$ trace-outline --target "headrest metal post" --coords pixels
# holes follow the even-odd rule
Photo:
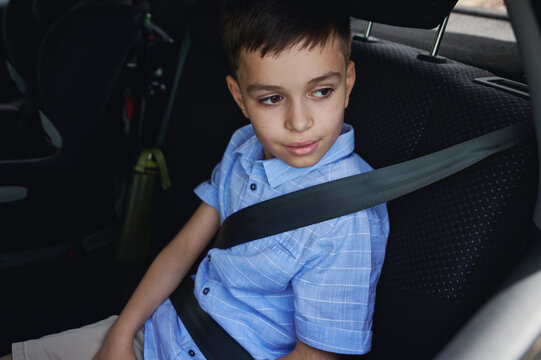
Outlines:
[[[367,24],[366,30],[365,30],[364,34],[364,38],[368,39],[370,36],[370,35],[372,28],[373,25],[373,21],[369,21]]]
[[[434,58],[437,54],[440,45],[448,22],[449,16],[447,16],[442,22],[438,28],[430,53]]]

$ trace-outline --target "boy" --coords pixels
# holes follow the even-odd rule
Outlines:
[[[251,124],[240,129],[233,135],[222,160],[213,171],[211,179],[194,190],[203,202],[183,228],[156,258],[124,309],[111,327],[110,321],[75,331],[73,337],[88,338],[97,330],[95,350],[86,350],[96,360],[141,358],[142,328],[144,324],[144,359],[204,359],[204,355],[192,339],[167,298],[179,284],[226,217],[242,208],[279,195],[324,182],[370,170],[369,166],[353,152],[353,128],[343,123],[343,117],[355,79],[355,65],[349,60],[350,44],[349,17],[337,3],[322,1],[260,0],[245,1],[224,2],[222,16],[224,45],[234,76],[226,76],[227,85],[235,101]],[[358,354],[369,352],[371,340],[371,326],[376,284],[381,270],[388,231],[388,224],[385,206],[381,205],[367,210],[243,244],[224,250],[212,249],[199,267],[195,279],[195,295],[201,307],[256,359],[337,359],[339,353]],[[27,356],[37,350],[51,355],[59,343],[74,342],[70,334],[46,338],[32,347],[30,343],[14,345],[14,351]],[[83,355],[69,355],[81,360]]]

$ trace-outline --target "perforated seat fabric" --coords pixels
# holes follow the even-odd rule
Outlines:
[[[386,257],[378,288],[374,324],[374,345],[370,358],[431,358],[492,292],[523,251],[525,234],[531,223],[537,180],[537,152],[533,136],[531,144],[507,150],[449,178],[388,203],[391,228]],[[377,168],[424,155],[531,117],[532,111],[528,100],[472,82],[474,78],[492,75],[486,71],[450,61],[444,65],[421,61],[416,58],[420,50],[393,43],[353,41],[352,58],[357,64],[357,83],[351,95],[350,106],[346,113],[346,121],[354,125],[356,132],[356,151],[373,166]]]

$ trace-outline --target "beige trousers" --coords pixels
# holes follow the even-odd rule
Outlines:
[[[13,360],[91,360],[99,350],[105,338],[107,332],[114,322],[117,316],[112,316],[106,319],[84,327],[46,336],[42,338],[13,344],[12,349]],[[144,328],[142,328],[137,332],[134,342],[134,349],[137,360],[143,360]]]

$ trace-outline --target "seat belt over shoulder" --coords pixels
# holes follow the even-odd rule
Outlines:
[[[533,134],[533,122],[527,121],[512,125],[421,157],[368,172],[324,183],[267,200],[242,209],[228,217],[223,223],[215,243],[213,247],[225,249],[250,241],[317,223],[372,207],[410,193],[456,173],[496,153],[526,142]],[[193,281],[188,276],[176,291],[171,295],[170,299],[193,339],[208,360],[229,359],[243,360],[253,358],[225,330],[200,308],[193,292]]]
[[[219,248],[227,248],[249,241],[277,234],[331,219],[369,208],[407,194],[454,174],[496,153],[523,143],[533,135],[533,122],[527,121],[509,126],[421,157],[364,173],[320,184],[267,200],[242,209],[228,217],[222,224],[215,246]]]

